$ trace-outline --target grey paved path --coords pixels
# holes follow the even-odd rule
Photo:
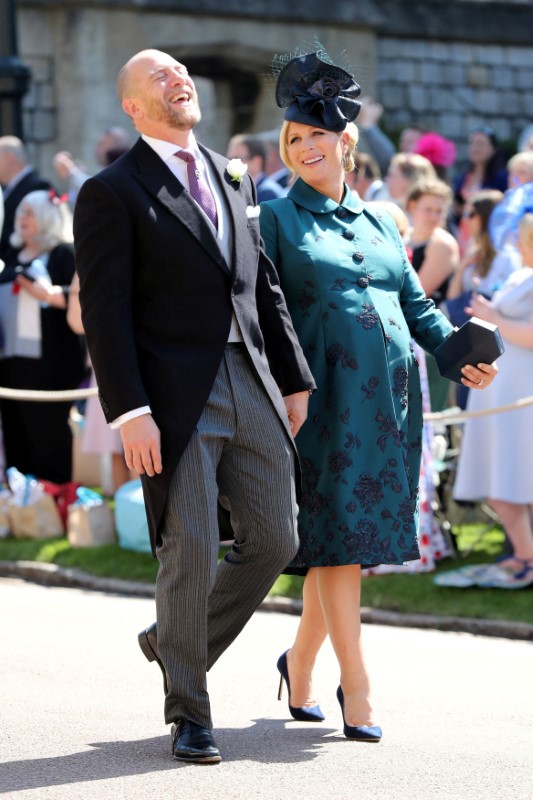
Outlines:
[[[471,800],[532,800],[533,648],[529,642],[473,636],[469,634],[364,625],[364,635],[384,739],[379,746],[349,742],[342,735],[335,691],[338,679],[336,663],[329,645],[321,653],[316,674],[316,690],[328,719],[318,726],[289,720],[286,705],[276,701],[277,681],[274,664],[278,654],[289,645],[297,624],[295,616],[258,611],[239,639],[213,669],[209,679],[218,742],[225,760],[218,766],[181,765],[171,759],[168,733],[162,721],[162,687],[157,667],[145,661],[136,645],[137,629],[154,618],[153,600],[30,584],[14,579],[0,579],[2,634],[0,648],[0,794],[14,800],[170,799],[213,800],[290,800],[294,798],[338,800]]]

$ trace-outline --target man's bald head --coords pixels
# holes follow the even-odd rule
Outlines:
[[[119,72],[117,86],[123,110],[132,120],[139,133],[179,144],[181,140],[188,141],[187,132],[191,131],[201,118],[197,95],[194,83],[185,66],[179,62],[171,55],[155,49],[146,49],[132,56]]]

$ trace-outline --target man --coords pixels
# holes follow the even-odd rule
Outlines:
[[[120,126],[113,126],[104,130],[97,142],[95,150],[96,160],[100,168],[107,166],[122,154],[128,150],[131,144],[131,138],[129,132]],[[81,185],[86,181],[89,175],[74,159],[68,151],[59,151],[54,157],[53,161],[54,167],[59,177],[68,182],[69,194],[69,203],[73,209]]]
[[[131,150],[82,186],[75,211],[75,241],[83,322],[106,419],[120,427],[127,464],[141,474],[152,543],[159,561],[156,590],[157,634],[154,655],[165,671],[165,720],[172,724],[173,754],[179,760],[216,764],[221,758],[213,738],[206,673],[243,627],[297,549],[293,438],[306,417],[308,395],[315,385],[294,332],[275,271],[261,249],[255,191],[251,177],[228,172],[226,159],[197,144],[192,131],[201,116],[195,86],[185,67],[166,53],[147,49],[132,57],[119,74],[118,88],[123,107],[141,136]],[[235,545],[217,567],[218,544],[217,499],[230,511]]]
[[[19,138],[12,136],[2,136],[0,140],[0,183],[3,188],[4,214],[4,224],[1,228],[0,247],[0,259],[4,259],[6,253],[9,249],[9,239],[14,229],[15,212],[22,199],[28,194],[36,190],[51,189],[51,184],[40,176],[31,166],[25,146]]]
[[[286,195],[284,189],[275,181],[266,175],[265,168],[267,153],[265,144],[256,137],[240,134],[231,138],[227,150],[227,158],[232,159],[237,158],[246,163],[250,175],[255,183],[257,194],[258,203]]]

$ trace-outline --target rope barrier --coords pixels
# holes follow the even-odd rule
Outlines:
[[[97,386],[81,389],[54,391],[14,389],[0,386],[0,398],[41,402],[61,402],[82,400],[98,394]],[[427,422],[438,422],[446,425],[461,424],[468,419],[522,409],[533,404],[533,396],[527,397],[506,405],[475,411],[463,411],[456,407],[449,408],[445,411],[425,413],[422,418]]]
[[[4,387],[0,387],[0,398],[15,400],[21,400],[43,402],[56,402],[75,401],[87,398],[98,394],[98,387],[92,387],[81,389],[52,391],[15,389]]]
[[[462,423],[466,420],[472,418],[518,410],[524,408],[533,404],[533,396],[527,397],[506,405],[500,406],[494,408],[482,409],[475,411],[462,411],[457,407],[453,407],[442,412],[435,412],[424,414],[423,417],[424,421],[439,422],[448,425]]]

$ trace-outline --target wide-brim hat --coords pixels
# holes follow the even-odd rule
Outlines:
[[[352,74],[340,67],[321,59],[317,52],[293,57],[280,71],[277,80],[275,95],[277,105],[281,108],[286,108],[284,116],[286,120],[314,126],[338,132],[343,131],[348,123],[356,119],[362,104],[356,100],[362,91]]]

